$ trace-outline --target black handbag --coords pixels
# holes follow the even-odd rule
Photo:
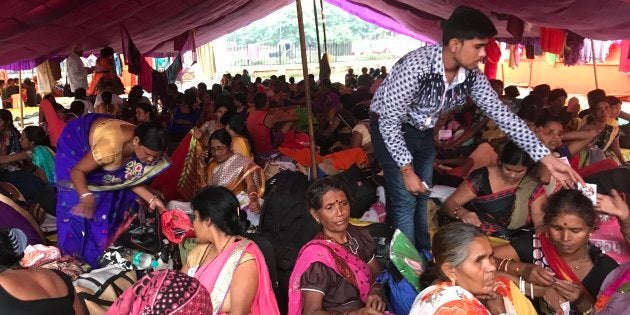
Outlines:
[[[114,243],[123,247],[140,251],[155,255],[162,251],[165,245],[163,241],[164,237],[161,230],[160,214],[158,210],[150,211],[146,206],[141,205],[136,213],[126,212],[124,220],[116,233],[114,239]]]

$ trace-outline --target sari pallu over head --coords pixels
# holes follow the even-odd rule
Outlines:
[[[149,165],[145,165],[134,156],[121,167],[110,171],[100,168],[89,173],[86,177],[89,190],[94,194],[95,202],[94,216],[90,219],[85,219],[72,214],[71,210],[79,201],[79,197],[71,181],[70,174],[73,167],[87,154],[91,154],[91,149],[89,141],[92,124],[97,120],[103,118],[112,118],[108,115],[88,114],[72,121],[64,129],[58,141],[55,169],[57,177],[58,200],[56,208],[58,232],[58,244],[65,254],[81,258],[94,267],[98,265],[98,257],[108,245],[109,241],[123,220],[125,212],[138,207],[137,196],[129,188],[143,183],[167,168],[169,164],[166,159],[161,159]]]
[[[369,294],[372,282],[372,277],[370,269],[368,265],[341,245],[331,240],[327,239],[320,233],[311,241],[304,245],[300,252],[294,268],[291,274],[289,282],[289,315],[295,315],[302,314],[303,304],[301,286],[301,277],[313,263],[319,262],[330,268],[355,287],[356,287],[359,293],[361,301],[365,303]]]
[[[194,277],[198,279],[210,292],[210,296],[213,306],[212,315],[218,314],[226,298],[229,291],[234,273],[236,269],[240,264],[243,257],[246,253],[251,254],[254,258],[258,272],[258,287],[257,292],[251,307],[250,314],[255,315],[273,315],[280,314],[273,290],[268,268],[265,261],[263,254],[253,241],[247,239],[243,239],[232,244],[225,249],[215,258],[210,262],[195,269],[189,270],[189,274],[194,272]]]

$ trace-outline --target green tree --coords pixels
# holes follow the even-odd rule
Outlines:
[[[227,40],[238,45],[256,44],[269,45],[276,45],[284,41],[294,44],[299,42],[297,19],[297,13],[294,5],[288,5],[271,15],[229,34]],[[347,43],[354,40],[367,39],[373,39],[381,37],[390,36],[392,33],[359,19],[332,5],[325,3],[324,8],[327,43]],[[303,14],[306,40],[308,45],[316,45],[316,36],[314,14],[312,5],[305,5]],[[323,45],[323,39],[321,23],[321,14],[318,9],[320,41]]]

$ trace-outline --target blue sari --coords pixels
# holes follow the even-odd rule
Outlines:
[[[139,205],[137,201],[138,197],[130,188],[143,183],[157,175],[169,166],[168,160],[162,159],[156,161],[150,165],[144,164],[134,156],[121,167],[110,171],[100,168],[87,174],[86,178],[89,190],[94,194],[95,202],[94,216],[89,220],[72,214],[71,210],[79,201],[79,197],[71,181],[70,174],[73,167],[87,154],[92,154],[89,141],[92,124],[99,119],[112,117],[108,115],[96,114],[87,114],[68,123],[61,133],[57,146],[56,163],[56,169],[58,196],[56,211],[58,232],[58,247],[66,254],[82,259],[95,268],[98,264],[98,257],[110,243],[112,237],[122,222],[125,212],[136,209]]]

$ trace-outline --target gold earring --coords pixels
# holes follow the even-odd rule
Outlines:
[[[456,286],[456,281],[454,277],[452,277],[450,278],[451,284],[452,286]]]

